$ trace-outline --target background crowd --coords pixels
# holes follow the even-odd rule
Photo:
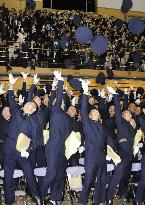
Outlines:
[[[99,16],[95,14],[78,11],[72,11],[38,10],[34,11],[30,10],[23,11],[21,10],[17,12],[14,8],[10,10],[3,4],[0,8],[0,65],[6,65],[7,61],[12,66],[20,66],[25,67],[29,66],[48,67],[53,67],[74,68],[79,69],[83,68],[98,69],[104,69],[105,66],[113,69],[126,70],[135,70],[144,71],[144,65],[145,57],[144,53],[145,49],[145,31],[140,35],[135,35],[130,32],[128,28],[127,20],[123,20],[112,17],[107,17]],[[106,37],[109,43],[108,51],[100,56],[91,51],[88,45],[78,43],[75,38],[75,30],[81,26],[86,26],[93,30],[93,35],[102,35]]]

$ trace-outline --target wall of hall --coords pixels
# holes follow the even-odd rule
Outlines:
[[[96,0],[97,2],[97,13],[98,15],[109,16],[114,16],[120,18],[125,18],[125,15],[121,12],[120,7],[122,0]],[[137,16],[145,18],[145,0],[137,0],[133,0],[134,2],[134,6],[132,10],[133,11],[128,12],[127,17],[136,16]],[[25,10],[26,0],[0,0],[0,4],[1,6],[4,2],[9,9],[14,8],[17,10]],[[36,9],[42,9],[43,7],[43,0],[35,0],[36,2]],[[141,3],[139,4],[137,4],[138,1]],[[119,1],[119,2],[117,5],[116,2]],[[114,1],[114,5],[113,3]],[[141,8],[142,6],[142,10]]]
[[[9,9],[15,8],[17,10],[24,10],[25,9],[26,1],[27,0],[0,0],[0,4],[1,6],[4,2]],[[43,0],[35,0],[36,4],[36,9],[42,9],[43,7]]]

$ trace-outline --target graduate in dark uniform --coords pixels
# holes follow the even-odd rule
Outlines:
[[[141,204],[144,200],[145,194],[144,196],[145,190],[145,146],[144,144],[141,162],[141,174],[140,179],[139,181],[137,190],[135,194],[135,199],[133,204],[136,205],[141,205]],[[139,122],[144,134],[145,134],[145,114],[142,114],[139,118]]]
[[[106,162],[106,155],[105,151],[107,143],[108,145],[114,146],[112,139],[108,135],[106,131],[105,132],[105,128],[100,122],[100,120],[101,116],[99,112],[95,107],[90,110],[90,112],[88,112],[88,82],[82,81],[82,87],[84,92],[82,96],[81,105],[81,115],[82,119],[83,129],[85,136],[85,172],[84,185],[80,198],[80,203],[84,205],[87,205],[87,203],[92,184],[95,182],[95,193],[93,201],[95,205],[98,205],[105,202],[106,184],[106,175],[107,171]],[[95,181],[97,176],[97,182]]]
[[[55,77],[58,81],[58,92],[57,92],[55,100],[53,101],[53,105],[51,109],[50,122],[49,140],[48,141],[46,145],[45,151],[46,157],[47,167],[47,171],[46,176],[45,176],[41,187],[40,188],[41,196],[44,197],[46,196],[48,192],[48,188],[50,188],[51,198],[50,204],[56,204],[58,200],[61,200],[63,196],[63,192],[64,188],[65,180],[66,160],[65,155],[65,141],[69,134],[69,124],[68,117],[65,111],[64,110],[64,101],[62,100],[63,96],[63,87],[64,81],[62,77],[61,76],[61,72],[57,71],[54,72]]]
[[[14,203],[15,195],[15,186],[13,178],[13,175],[14,171],[17,161],[21,166],[24,174],[26,178],[33,197],[35,198],[37,204],[40,205],[39,192],[38,194],[37,186],[32,167],[28,158],[29,154],[27,151],[24,151],[20,152],[16,150],[16,147],[18,136],[22,133],[28,137],[31,138],[33,137],[33,134],[30,123],[30,119],[31,115],[33,115],[37,109],[36,103],[32,102],[26,103],[24,107],[23,108],[24,115],[16,103],[14,95],[13,86],[15,83],[17,79],[13,78],[12,73],[11,75],[10,73],[9,78],[10,85],[8,93],[8,99],[10,108],[11,116],[11,121],[9,125],[9,127],[7,131],[7,138],[5,142],[4,149],[4,184],[5,198],[6,204],[10,205]],[[30,152],[31,148],[29,145],[29,150]]]
[[[110,87],[108,87],[108,89],[109,93],[113,94],[114,101],[115,107],[115,117],[119,138],[119,144],[118,151],[121,158],[121,163],[117,165],[115,169],[108,188],[107,197],[107,204],[113,205],[113,197],[117,186],[123,178],[124,174],[125,173],[129,171],[128,166],[129,168],[132,161],[133,155],[133,146],[135,134],[136,133],[134,128],[133,127],[130,122],[132,118],[130,111],[126,110],[121,113],[120,99],[118,94]]]

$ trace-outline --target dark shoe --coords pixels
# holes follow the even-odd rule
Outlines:
[[[108,200],[106,204],[109,205],[113,205],[113,200]]]

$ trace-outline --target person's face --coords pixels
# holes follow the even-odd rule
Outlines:
[[[9,120],[11,117],[11,115],[9,107],[4,107],[2,111],[2,116],[5,118],[3,119]]]
[[[138,115],[142,114],[141,113],[141,108],[140,107],[136,107],[136,109],[135,113]]]
[[[89,118],[94,121],[99,121],[101,117],[99,111],[95,109],[92,109],[89,114]]]
[[[33,102],[29,102],[25,104],[23,108],[24,113],[29,114],[33,114],[37,109],[37,107],[35,103]]]
[[[123,111],[122,116],[125,120],[129,122],[130,120],[131,122],[132,117],[131,112],[127,110],[125,111]]]
[[[93,97],[89,97],[89,99],[88,100],[90,105],[94,105],[95,103],[95,98]]]
[[[134,103],[130,103],[128,107],[128,109],[131,113],[135,113],[136,109],[136,107]]]
[[[113,105],[109,107],[109,112],[110,116],[114,116],[115,114],[115,106]]]
[[[68,109],[67,114],[71,117],[75,117],[77,115],[76,108],[74,106],[70,106]]]

